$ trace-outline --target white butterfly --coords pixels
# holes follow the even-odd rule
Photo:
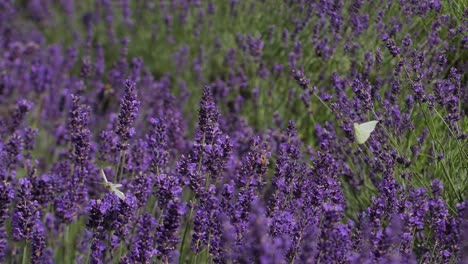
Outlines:
[[[358,144],[362,144],[366,142],[369,137],[374,130],[378,121],[373,120],[375,121],[371,121],[360,124],[355,123],[353,124],[354,128],[355,135],[356,141]]]
[[[117,189],[123,186],[121,185],[123,184],[115,184],[111,182],[108,181],[105,174],[103,170],[101,168],[101,174],[104,179],[105,183],[104,184],[106,188],[110,191],[111,191],[122,200],[125,200],[125,194],[121,191]]]

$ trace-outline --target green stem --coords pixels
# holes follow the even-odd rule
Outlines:
[[[185,240],[187,236],[190,223],[190,219],[193,212],[193,206],[192,206],[188,216],[187,221],[185,228],[183,237],[181,243],[179,259],[179,263],[182,263],[183,254],[184,250]]]
[[[65,228],[64,239],[64,250],[63,263],[67,263],[66,258],[68,255],[69,239],[69,228],[68,224]]]
[[[92,243],[93,243],[95,238],[93,236],[93,238],[89,244],[90,246],[89,250],[87,254],[86,261],[85,263],[89,263],[91,254],[92,253],[91,250],[92,252],[91,246],[92,248]]]
[[[211,234],[209,234],[208,242],[206,250],[206,263],[210,263],[210,251],[209,253],[210,249],[211,239]]]
[[[120,260],[123,255],[123,243],[125,242],[121,241],[119,247],[119,251],[118,251],[119,253],[117,261]]]
[[[383,124],[379,127],[383,127],[381,128],[383,129],[385,134],[386,134],[388,139],[389,139],[391,145],[396,149],[398,149],[397,146],[400,145],[396,143],[391,136],[391,133],[387,130]],[[377,119],[378,117],[378,116],[373,107],[372,112]]]
[[[445,165],[443,161],[440,162],[441,165],[445,175],[455,193],[455,195],[461,200],[459,201],[463,201],[463,199],[459,193],[458,193],[454,183],[451,178]],[[445,153],[443,145],[439,140],[435,138],[435,135],[432,130],[431,127],[428,122],[425,111],[421,111],[423,112],[424,119],[425,121],[432,139],[440,145],[443,151]]]
[[[333,115],[333,112],[331,108],[315,93],[312,94],[327,108]]]
[[[32,127],[35,128],[39,127],[38,126],[38,122],[39,122],[41,118],[42,108],[43,110],[44,98],[43,98],[44,96],[42,92],[39,98],[40,102],[39,107],[37,111],[37,115],[35,119]]]
[[[438,111],[434,108],[433,110],[437,115],[443,122],[448,129],[452,136],[456,139],[457,139],[457,137],[456,135],[450,127],[445,120]],[[460,148],[461,152],[465,155],[466,158],[468,158],[468,154],[464,151],[464,148],[459,141],[460,140],[456,140],[457,143]]]
[[[163,220],[164,210],[165,209],[162,209],[159,217],[158,218],[158,224],[162,224],[161,220],[162,221]]]
[[[121,169],[121,166],[123,158],[123,152],[122,149],[119,153],[119,157],[117,167],[115,178],[116,179],[112,179],[114,180],[112,181],[119,182],[119,178]]]
[[[28,245],[28,242],[26,242],[25,247],[24,245],[22,260],[22,264],[26,264],[27,262]]]
[[[122,158],[121,155],[121,151],[119,154],[119,157],[116,170],[115,174],[115,178],[113,180],[114,182],[118,182],[118,176],[120,168],[121,158]],[[108,178],[107,180],[109,180]]]

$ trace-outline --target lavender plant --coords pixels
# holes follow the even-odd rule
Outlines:
[[[468,7],[463,1],[370,1],[354,0],[228,1],[192,0],[170,1],[89,0],[81,1],[4,1],[0,2],[0,223],[0,263],[406,263],[465,263],[468,258],[468,147],[468,86],[467,81]]]

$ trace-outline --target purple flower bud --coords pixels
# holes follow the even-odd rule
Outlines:
[[[293,68],[292,73],[294,77],[294,78],[299,85],[303,90],[307,90],[308,87],[309,89],[310,84],[310,80],[307,79],[304,75],[304,73],[302,69],[294,69]]]
[[[8,247],[8,242],[7,237],[8,239],[7,233],[2,224],[0,227],[0,262],[4,262],[5,261]]]
[[[7,143],[4,147],[4,149],[6,156],[3,161],[4,161],[4,166],[10,171],[14,171],[16,168],[19,162],[23,159],[22,154],[22,153],[24,146],[23,138],[18,134],[14,133],[9,139]],[[8,177],[10,175],[4,175]]]
[[[400,49],[392,39],[388,39],[386,42],[386,46],[389,51],[393,57],[397,57],[400,53]]]
[[[150,168],[153,173],[157,175],[161,173],[165,167],[168,161],[168,153],[166,144],[168,139],[167,136],[167,129],[164,118],[159,119],[151,118],[150,120],[151,126],[151,130],[149,135],[147,135],[148,146],[151,156],[151,163]]]
[[[411,46],[412,43],[411,36],[410,34],[406,34],[406,35],[403,41],[402,42],[403,46],[407,47]]]
[[[86,79],[90,78],[93,74],[94,66],[91,62],[91,61],[90,57],[85,57],[82,59],[82,63],[80,71],[80,77],[84,79]]]
[[[38,264],[47,263],[45,258],[43,256],[45,252],[46,244],[44,235],[42,231],[36,228],[34,230],[32,234],[32,238],[31,245],[32,243],[31,262],[33,264]]]
[[[13,133],[20,125],[23,121],[27,113],[28,112],[32,109],[33,105],[33,103],[29,101],[24,99],[19,99],[21,100],[18,100],[16,105],[14,109],[10,115],[10,121],[8,127],[8,131],[9,133]]]
[[[180,224],[181,218],[185,211],[185,209],[182,203],[176,200],[171,200],[167,205],[167,207],[164,212],[162,224],[158,226],[155,236],[155,241],[157,245],[157,257],[164,262],[169,262],[171,261],[176,249],[179,242],[179,237],[177,233]]]
[[[339,262],[344,261],[345,257],[350,245],[349,241],[350,232],[348,228],[340,223],[339,222],[343,215],[343,209],[341,205],[335,204],[327,203],[323,204],[324,216],[320,238],[319,243],[319,254],[321,261],[328,263]]]
[[[282,35],[281,39],[283,43],[283,45],[286,45],[288,40],[289,34],[288,30],[286,29],[284,29],[282,33]]]
[[[140,106],[140,102],[137,98],[136,87],[136,83],[130,80],[126,80],[125,85],[125,89],[124,96],[121,101],[121,107],[120,112],[118,117],[118,121],[115,133],[120,137],[119,148],[122,150],[126,150],[129,145],[129,141],[135,134],[135,129],[131,126],[138,116],[138,107]]]
[[[22,239],[31,240],[33,231],[37,221],[39,220],[40,215],[38,202],[34,200],[31,192],[32,190],[32,185],[28,178],[20,178],[19,181],[19,187],[17,191],[16,199],[16,206],[13,212],[12,220],[11,224],[13,229],[12,231],[14,240],[18,241]]]
[[[130,4],[128,0],[122,0],[121,3],[122,13],[124,20],[125,25],[130,29],[132,28],[133,22],[131,19],[131,11]]]
[[[131,250],[123,259],[123,263],[149,263],[154,253],[153,244],[153,230],[156,224],[156,220],[148,213],[144,213],[138,220],[137,229],[137,234]]]
[[[265,215],[263,206],[256,201],[253,204],[248,223],[248,232],[239,248],[235,254],[235,262],[244,263],[258,263],[265,264],[269,263],[273,264],[278,263],[282,263],[284,259],[285,249],[286,247],[282,245],[285,241],[280,238],[274,238],[268,235],[269,226],[270,226],[269,220]]]
[[[115,34],[113,28],[113,11],[112,4],[110,0],[103,0],[102,2],[103,8],[104,6],[105,24],[106,32],[108,41],[112,42],[110,43],[115,43]]]
[[[179,179],[172,175],[160,174],[155,178],[155,187],[157,188],[155,194],[158,199],[158,206],[162,209],[166,208],[167,204],[171,201],[177,200],[181,197],[182,193],[182,188],[180,184]]]
[[[68,127],[72,148],[72,154],[74,162],[76,165],[82,168],[86,165],[87,160],[89,159],[90,147],[91,133],[88,127],[89,125],[90,108],[80,103],[80,97],[73,95],[72,96],[73,103],[69,113],[68,123]],[[83,179],[81,179],[80,183],[83,183]]]
[[[257,59],[262,56],[262,54],[264,46],[264,42],[259,39],[253,38],[255,37],[248,36],[247,43],[248,43],[249,51],[251,56]]]

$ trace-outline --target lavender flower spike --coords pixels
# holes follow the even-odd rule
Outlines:
[[[122,150],[126,150],[129,145],[128,141],[135,135],[135,130],[132,126],[138,115],[139,110],[140,102],[137,98],[136,83],[132,81],[127,79],[125,82],[125,89],[124,96],[121,101],[121,107],[120,112],[118,116],[118,121],[116,130],[116,134],[120,137],[119,148]]]

